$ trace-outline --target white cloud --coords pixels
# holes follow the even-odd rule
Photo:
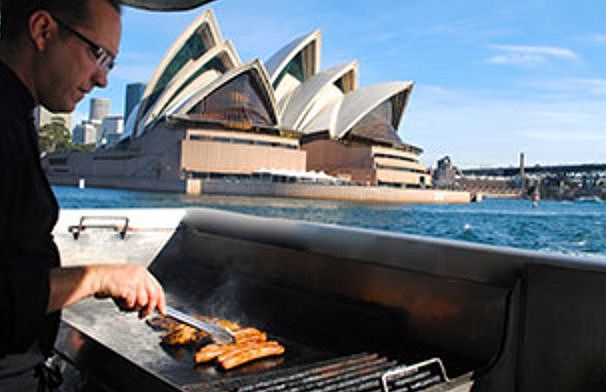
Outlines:
[[[534,66],[547,63],[552,59],[564,59],[573,60],[578,57],[574,52],[569,49],[565,48],[546,46],[503,45],[492,45],[489,47],[498,53],[486,59],[486,62],[494,64],[507,64],[527,66]]]
[[[589,36],[589,40],[594,43],[601,44],[606,44],[606,33],[594,33]]]
[[[537,81],[528,83],[528,86],[540,89],[556,92],[601,96],[606,96],[606,79],[594,79],[572,78],[564,79],[556,81]]]

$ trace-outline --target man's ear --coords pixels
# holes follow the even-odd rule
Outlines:
[[[48,12],[43,10],[37,10],[30,16],[28,25],[29,31],[29,35],[37,51],[43,51],[45,50],[49,40],[57,32],[57,26]]]

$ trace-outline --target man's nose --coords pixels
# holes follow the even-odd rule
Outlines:
[[[94,85],[99,87],[102,88],[106,87],[108,85],[107,76],[107,71],[99,67],[97,67],[93,76]]]

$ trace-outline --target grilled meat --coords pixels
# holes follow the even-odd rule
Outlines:
[[[234,343],[224,345],[212,343],[204,345],[194,355],[195,364],[208,363],[215,360],[223,369],[227,370],[237,367],[254,360],[284,353],[285,348],[276,341],[267,341],[267,334],[257,329],[250,327],[242,328],[236,323],[227,320],[197,316],[198,319],[212,322],[231,331],[234,336]],[[186,345],[202,343],[208,336],[205,332],[199,331],[194,328],[163,317],[157,317],[148,321],[149,325],[157,329],[162,329],[166,331],[162,338],[163,343],[170,345]]]
[[[233,332],[235,340],[235,343],[225,345],[215,344],[209,344],[201,348],[195,355],[195,359],[196,363],[201,363],[208,362],[220,356],[235,350],[239,350],[252,344],[264,342],[267,340],[267,335],[257,329],[248,327]]]
[[[278,342],[272,341],[267,341],[267,334],[251,327],[234,331],[235,343],[226,345],[210,344],[203,347],[196,353],[194,357],[197,364],[210,362],[215,359],[226,370],[228,370],[254,360],[270,356],[283,354],[285,350]]]
[[[162,338],[163,343],[171,345],[186,345],[191,344],[198,343],[202,341],[209,336],[204,332],[191,327],[184,324],[177,323],[173,328],[169,328],[168,332],[163,335]]]
[[[195,354],[195,360],[197,364],[210,362],[215,359],[226,370],[233,368],[254,360],[270,356],[283,354],[285,350],[283,346],[274,341],[260,341],[252,342],[251,341],[244,343],[235,343],[227,345],[210,344],[203,347]]]
[[[223,353],[224,353],[229,345],[212,344],[208,344],[200,349],[195,353],[194,357],[196,364],[204,363],[209,362],[216,358]]]
[[[179,323],[167,317],[159,316],[157,316],[152,318],[148,318],[146,321],[147,324],[155,330],[164,330],[166,331],[171,329],[175,327],[175,326]]]
[[[240,329],[241,329],[240,325],[235,322],[218,318],[205,318],[204,316],[200,316],[199,319],[205,321],[209,321],[231,331],[236,331]]]
[[[240,366],[251,361],[258,359],[276,355],[282,355],[285,351],[285,347],[274,341],[268,341],[266,342],[260,342],[249,345],[244,345],[241,349],[220,355],[217,359],[218,363],[226,370],[229,370],[235,367]]]
[[[267,340],[267,334],[256,329],[251,327],[247,327],[233,332],[236,343],[240,344],[250,342],[262,342]]]

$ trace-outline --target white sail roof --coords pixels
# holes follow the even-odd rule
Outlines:
[[[373,85],[358,89],[358,63],[354,61],[334,66],[320,73],[321,31],[317,30],[292,41],[276,52],[264,65],[257,60],[243,65],[231,42],[223,40],[212,10],[206,10],[190,24],[169,49],[148,84],[142,100],[133,112],[138,115],[129,117],[123,139],[129,134],[139,136],[166,116],[172,116],[205,122],[214,122],[252,124],[263,126],[275,126],[308,134],[327,130],[331,138],[342,139],[348,136],[379,141],[398,142],[397,129],[413,86],[413,82],[396,82]]]
[[[211,9],[207,9],[196,18],[181,34],[174,42],[163,57],[161,62],[155,71],[143,95],[143,103],[141,109],[143,113],[139,113],[140,116],[144,115],[153,104],[158,95],[158,91],[162,90],[179,72],[181,69],[201,56],[210,49],[223,41],[215,16]]]
[[[368,113],[384,102],[398,95],[402,95],[403,99],[399,101],[399,107],[394,108],[392,123],[393,127],[397,129],[408,99],[408,95],[411,91],[414,84],[413,82],[390,82],[386,83],[373,85],[357,90],[345,96],[341,105],[337,119],[331,132],[336,138],[341,138],[345,137],[347,132]]]
[[[171,104],[190,91],[192,87],[198,89],[209,83],[226,71],[242,64],[239,57],[230,41],[224,41],[222,45],[214,47],[210,49],[196,60],[185,65],[165,87],[149,109],[145,113],[141,115],[137,126],[137,135],[142,134],[149,125],[164,114],[166,110]],[[205,80],[201,85],[200,80]]]
[[[305,124],[315,117],[327,105],[356,89],[358,82],[358,65],[356,61],[338,65],[315,75],[298,87],[293,93],[286,106],[281,114],[281,125],[286,128],[296,130],[303,128]]]
[[[306,51],[310,51],[309,55],[306,59],[307,63],[306,66],[310,71],[308,76],[315,74],[319,70],[320,64],[321,42],[321,30],[316,30],[306,35],[298,38],[290,42],[275,53],[270,59],[265,62],[265,66],[270,77],[271,82],[274,83],[281,72],[285,69],[289,62],[295,58],[297,54]]]
[[[307,80],[318,72],[320,67],[321,41],[321,30],[316,30],[306,36],[300,37],[292,41],[276,52],[265,64],[273,87],[274,88],[279,111],[286,105],[291,94],[299,85]]]
[[[413,87],[413,82],[389,82],[391,83],[376,84],[361,88],[343,96],[341,99],[325,107],[302,131],[306,133],[311,133],[328,130],[332,138],[339,139],[344,138],[351,129],[363,118],[374,109],[383,103],[397,96],[401,96],[402,99],[397,99],[398,104],[394,108],[392,119],[392,126],[397,129],[407,102],[407,98]]]

